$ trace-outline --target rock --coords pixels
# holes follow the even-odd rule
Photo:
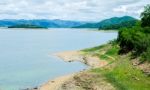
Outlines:
[[[51,81],[53,83],[56,81]]]

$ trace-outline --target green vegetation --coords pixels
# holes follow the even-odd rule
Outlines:
[[[131,55],[130,53],[125,55],[118,55],[119,48],[117,43],[115,42],[114,42],[104,45],[100,48],[94,49],[96,48],[89,49],[83,52],[87,52],[85,53],[95,55],[99,57],[100,57],[101,60],[106,60],[111,63],[108,64],[108,65],[102,68],[98,68],[90,70],[90,72],[101,76],[101,78],[103,77],[107,78],[105,80],[113,84],[116,88],[116,89],[121,90],[149,90],[150,86],[150,77],[146,75],[140,70],[136,67],[132,65],[131,60]]]
[[[126,61],[120,63],[122,63],[121,65],[119,62],[119,65],[112,69],[104,69],[96,68],[98,69],[93,69],[92,72],[100,74],[104,74],[102,75],[107,78],[105,79],[110,82],[119,90],[149,90],[150,86],[150,81],[149,83],[150,78],[144,75],[143,74],[140,70],[136,69],[130,65],[130,63],[128,61],[124,62]]]
[[[96,47],[94,48],[83,50],[86,54],[94,55],[100,58],[100,60],[106,60],[110,63],[108,65],[103,67],[104,68],[98,68],[90,70],[90,72],[95,73],[99,75],[103,75],[106,79],[107,81],[111,83],[119,90],[149,90],[150,88],[150,75],[149,67],[145,68],[145,69],[140,66],[142,63],[142,66],[146,67],[146,65],[150,65],[150,20],[150,5],[147,5],[145,8],[144,12],[141,14],[142,20],[135,26],[131,28],[123,28],[119,31],[119,35],[117,40],[105,45]],[[139,63],[135,65],[134,62],[139,62]],[[145,71],[146,69],[146,73]]]
[[[90,52],[98,50],[104,47],[106,45],[103,45],[99,46],[87,49],[81,50],[85,52]]]
[[[113,47],[107,50],[105,54],[109,55],[110,56],[115,56],[119,54],[117,53],[115,53],[119,51],[119,49],[117,45],[114,45]]]
[[[47,28],[45,27],[35,25],[25,24],[21,24],[17,25],[7,27],[9,28]]]
[[[104,55],[99,55],[100,59],[104,60],[108,60],[109,58],[107,55],[103,54]]]
[[[146,61],[150,62],[150,48],[148,48],[147,51],[145,51],[142,55],[141,60],[142,62]]]
[[[107,44],[100,46],[95,47],[83,50],[82,51],[86,54],[88,54],[99,57],[101,60],[109,60],[109,63],[113,62],[118,55],[119,47],[116,42],[116,40],[114,41],[112,41],[108,44]]]
[[[115,62],[116,66],[111,69],[112,68],[108,69],[101,69],[103,70],[99,73],[101,73],[106,77],[109,82],[110,82],[120,90],[149,90],[150,86],[150,81],[149,83],[150,78],[142,73],[139,69],[136,68],[132,65],[131,64],[128,58],[120,60],[119,60]]]
[[[149,19],[148,18],[150,18],[150,9],[150,5],[147,5],[145,8],[144,12],[141,14],[142,18],[141,22],[141,26],[137,26],[130,28],[123,28],[123,29],[119,31],[118,41],[121,48],[120,50],[120,54],[129,53],[127,52],[132,52],[133,57],[141,56],[143,58],[140,60],[145,61],[150,61],[149,55],[150,51],[149,49],[150,47],[150,28],[149,21],[150,19]],[[149,20],[145,20],[146,17],[147,19]]]

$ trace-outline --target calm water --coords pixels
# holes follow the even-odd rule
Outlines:
[[[56,29],[42,30],[38,30],[12,29],[13,30],[5,29],[0,29],[0,90],[18,90],[23,88],[32,87],[39,85],[49,80],[59,76],[69,74],[75,72],[77,72],[86,68],[87,66],[81,63],[77,62],[70,63],[64,62],[60,59],[57,57],[52,55],[53,53],[71,50],[78,50],[103,44],[117,37],[117,32],[101,32],[85,30],[73,29]]]

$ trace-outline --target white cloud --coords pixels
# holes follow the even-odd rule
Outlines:
[[[141,13],[144,9],[144,6],[150,3],[150,1],[144,0],[139,0],[138,2],[126,4],[123,4],[113,9],[114,12],[118,13],[122,14],[120,13],[130,15],[137,17],[138,19]]]
[[[127,12],[127,7],[125,6],[121,6],[117,8],[112,9],[114,10],[112,11],[119,12],[123,12],[123,13]]]
[[[77,20],[81,20],[90,21],[94,20],[98,21],[102,19],[111,17],[116,16],[131,15],[135,17],[139,17],[139,15],[142,11],[143,10],[143,6],[149,3],[148,0],[106,0],[0,0],[0,19],[60,19]]]

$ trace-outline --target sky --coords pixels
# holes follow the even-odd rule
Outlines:
[[[0,0],[0,19],[60,19],[67,20],[86,21],[97,21],[112,17],[118,17],[128,15],[128,16],[132,16],[136,18],[138,18],[140,17],[140,13],[143,11],[143,7],[148,4],[150,4],[150,0]]]

